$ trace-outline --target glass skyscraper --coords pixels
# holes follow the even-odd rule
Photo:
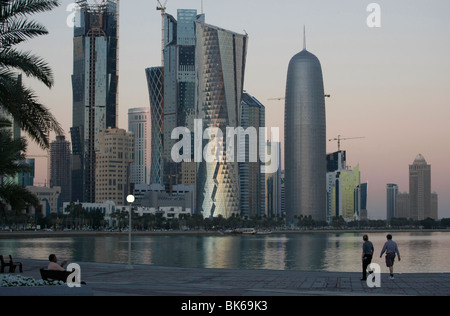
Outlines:
[[[73,49],[74,54],[72,82],[73,96],[73,123],[71,129],[73,159],[72,176],[72,200],[83,202],[95,202],[95,152],[99,150],[99,133],[108,128],[115,128],[117,124],[117,92],[118,80],[117,57],[118,44],[117,23],[117,5],[116,0],[109,0],[99,5],[90,5],[85,1],[76,1],[80,9],[75,18]]]
[[[261,173],[261,168],[262,160],[255,161],[251,161],[251,152],[250,148],[254,146],[257,153],[260,153],[260,149],[267,149],[259,147],[265,145],[265,139],[261,139],[255,144],[250,144],[253,140],[246,137],[240,140],[242,143],[240,148],[245,148],[244,157],[244,162],[239,162],[240,182],[241,208],[241,215],[248,218],[259,216],[264,216],[266,212],[265,202],[266,198],[265,189],[265,174]],[[241,116],[241,122],[240,126],[245,130],[249,128],[254,128],[259,138],[259,128],[265,127],[265,106],[253,96],[245,92],[242,97]]]
[[[196,114],[195,108],[196,102],[196,44],[195,21],[204,22],[204,14],[197,15],[197,10],[193,9],[179,9],[177,12],[177,20],[170,14],[165,14],[164,59],[164,122],[163,141],[164,145],[163,154],[163,171],[165,175],[164,181],[167,185],[172,181],[172,185],[181,183],[181,179],[182,163],[174,163],[171,158],[171,151],[174,144],[179,140],[170,138],[172,131],[177,127],[186,127],[193,132],[194,128],[194,121]]]
[[[305,48],[290,60],[287,76],[285,108],[285,165],[286,215],[289,224],[293,223],[295,217],[310,216],[316,221],[326,221],[326,203],[327,199],[326,182],[326,124],[324,88],[321,64],[317,57],[309,52]]]
[[[197,117],[203,120],[203,127],[219,128],[223,134],[223,139],[218,141],[217,146],[222,149],[227,149],[227,142],[226,127],[240,127],[241,119],[241,104],[247,48],[248,36],[239,34],[200,22],[195,22],[197,43],[196,52],[198,86],[197,107]],[[217,216],[221,215],[225,218],[240,214],[239,166],[237,162],[227,162],[225,153],[223,154],[224,162],[217,161],[207,162],[203,159],[198,168],[197,183],[197,206],[202,212],[204,217]],[[211,140],[203,140],[203,149]]]
[[[164,106],[164,67],[152,67],[145,69],[149,93],[151,118],[151,167],[150,184],[163,184],[163,160],[162,156],[163,152],[163,131],[164,126],[163,122]]]
[[[387,203],[386,205],[387,215],[387,219],[389,222],[392,218],[397,217],[396,204],[396,200],[398,193],[398,186],[399,185],[390,183],[386,185],[386,198]]]
[[[70,142],[65,139],[65,136],[57,136],[55,141],[50,144],[50,187],[59,186],[61,190],[60,198],[58,202],[58,211],[61,211],[62,209],[63,202],[71,202],[71,159]]]
[[[150,184],[151,154],[151,148],[150,144],[151,140],[151,121],[150,108],[146,107],[144,108],[132,108],[128,110],[128,130],[134,134],[135,143],[134,156],[134,160],[131,164],[130,171],[130,182],[134,184]]]

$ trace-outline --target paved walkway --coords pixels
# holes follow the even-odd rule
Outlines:
[[[364,295],[375,296],[397,295],[404,296],[450,296],[450,273],[414,274],[396,274],[394,280],[389,280],[387,273],[381,273],[381,287],[375,288],[369,288],[366,283],[360,280],[360,273],[321,272],[266,270],[209,269],[193,268],[180,268],[145,265],[133,265],[130,270],[127,265],[100,263],[77,262],[81,268],[81,279],[87,283],[82,295],[107,296],[212,296],[319,296],[360,296]],[[39,268],[47,266],[47,261],[31,260],[21,260],[24,268],[23,275],[41,279]],[[43,289],[41,295],[47,295]]]

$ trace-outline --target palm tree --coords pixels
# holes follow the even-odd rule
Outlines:
[[[17,80],[17,74],[13,70],[19,70],[28,76],[39,80],[49,88],[53,86],[53,76],[52,71],[46,62],[41,58],[30,53],[17,50],[14,46],[37,36],[48,34],[46,28],[37,22],[28,20],[27,16],[36,13],[48,11],[60,5],[58,0],[0,0],[0,106],[10,113],[20,126],[41,148],[45,149],[49,148],[49,135],[52,131],[59,135],[63,134],[63,130],[55,118],[45,106],[39,103],[34,92],[22,84],[21,80]]]
[[[0,183],[0,216],[6,220],[6,206],[10,205],[12,210],[16,213],[20,213],[27,205],[38,206],[39,202],[38,198],[26,188],[7,180],[7,176],[14,176],[18,173],[30,170],[29,166],[19,162],[25,158],[25,152],[27,147],[27,143],[24,137],[18,139],[12,140],[12,136],[10,131],[6,127],[11,126],[11,123],[2,119],[0,122],[0,175],[5,177],[3,183]]]

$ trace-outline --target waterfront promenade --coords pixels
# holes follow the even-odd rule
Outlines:
[[[417,296],[450,296],[450,273],[402,274],[396,274],[394,280],[389,280],[387,273],[381,273],[381,288],[369,288],[365,282],[360,281],[361,273],[352,272],[316,272],[285,270],[247,270],[225,269],[183,268],[143,265],[132,265],[131,269],[125,264],[118,264],[83,262],[77,262],[81,269],[81,279],[87,283],[80,294],[94,296],[150,296],[221,297],[249,296],[256,297],[281,296]],[[24,269],[22,275],[40,279],[39,268],[46,266],[48,262],[41,260],[15,259],[22,262]],[[51,295],[43,287],[37,295]],[[387,272],[384,266],[381,272]],[[64,291],[65,295],[71,291]],[[13,293],[18,296],[18,291]]]

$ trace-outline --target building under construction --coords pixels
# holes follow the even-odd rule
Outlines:
[[[118,0],[104,0],[99,4],[92,4],[85,0],[77,1],[77,10],[75,20],[74,32],[72,90],[73,88],[73,122],[71,132],[73,158],[72,173],[72,200],[83,202],[95,202],[95,152],[99,150],[99,133],[109,127],[113,128],[117,127],[118,105]]]

